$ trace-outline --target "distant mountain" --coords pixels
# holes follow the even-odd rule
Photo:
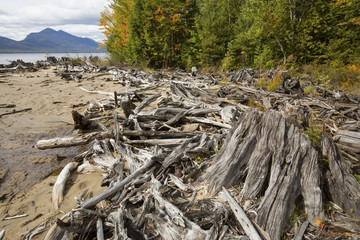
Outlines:
[[[50,28],[47,28],[37,33],[32,33],[27,36],[24,40],[20,41],[15,41],[11,39],[3,37],[0,37],[0,53],[10,53],[33,52],[47,52],[51,53],[62,52],[74,53],[89,52],[104,52],[106,49],[97,50],[99,43],[91,39],[87,38],[83,38],[72,35],[61,30],[56,31]]]

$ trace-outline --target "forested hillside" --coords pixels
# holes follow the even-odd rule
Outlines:
[[[238,69],[244,66],[250,66],[264,68],[269,68],[285,64],[305,64],[309,63],[322,64],[326,63],[335,66],[355,64],[360,61],[360,0],[271,0],[160,0],[112,0],[109,8],[103,11],[100,23],[107,37],[104,43],[112,58],[141,66],[160,67],[179,67],[188,68],[192,66],[214,66],[221,67],[227,70]]]

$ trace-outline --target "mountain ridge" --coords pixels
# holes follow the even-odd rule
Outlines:
[[[28,53],[49,52],[53,53],[64,52],[80,53],[85,52],[105,52],[105,49],[98,50],[99,43],[89,38],[84,38],[73,35],[61,30],[56,31],[50,28],[46,28],[39,32],[35,33],[31,33],[25,37],[25,39],[20,41],[16,41],[9,38],[3,37],[0,36],[0,53]]]

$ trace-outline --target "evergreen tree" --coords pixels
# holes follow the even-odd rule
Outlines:
[[[175,66],[186,67],[206,65],[221,65],[226,69],[235,69],[245,66],[253,66],[265,68],[275,67],[280,64],[286,64],[289,59],[301,64],[312,62],[319,63],[338,62],[338,64],[349,64],[360,60],[360,11],[360,2],[356,0],[271,0],[143,0],[112,0],[109,8],[103,11],[99,23],[108,39],[104,43],[112,57],[121,60],[140,65],[148,65],[154,67],[164,67]]]
[[[197,19],[199,45],[201,53],[202,63],[212,65],[220,62],[224,57],[227,51],[229,41],[230,41],[233,36],[233,25],[236,20],[236,11],[239,5],[239,1],[229,0],[200,0],[198,3],[199,13]]]

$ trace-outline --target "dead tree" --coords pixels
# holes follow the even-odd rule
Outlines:
[[[222,148],[213,164],[206,173],[205,178],[209,185],[209,190],[214,193],[220,191],[222,187],[229,187],[235,183],[241,181],[245,182],[242,192],[246,199],[262,198],[257,210],[256,222],[269,233],[272,239],[280,239],[281,233],[286,226],[294,210],[297,199],[303,199],[303,204],[310,222],[317,218],[322,218],[322,194],[320,186],[320,172],[318,164],[318,153],[312,146],[308,138],[295,126],[286,124],[286,118],[276,111],[270,111],[262,115],[255,110],[249,110],[242,114],[240,118],[231,131],[225,141]]]

